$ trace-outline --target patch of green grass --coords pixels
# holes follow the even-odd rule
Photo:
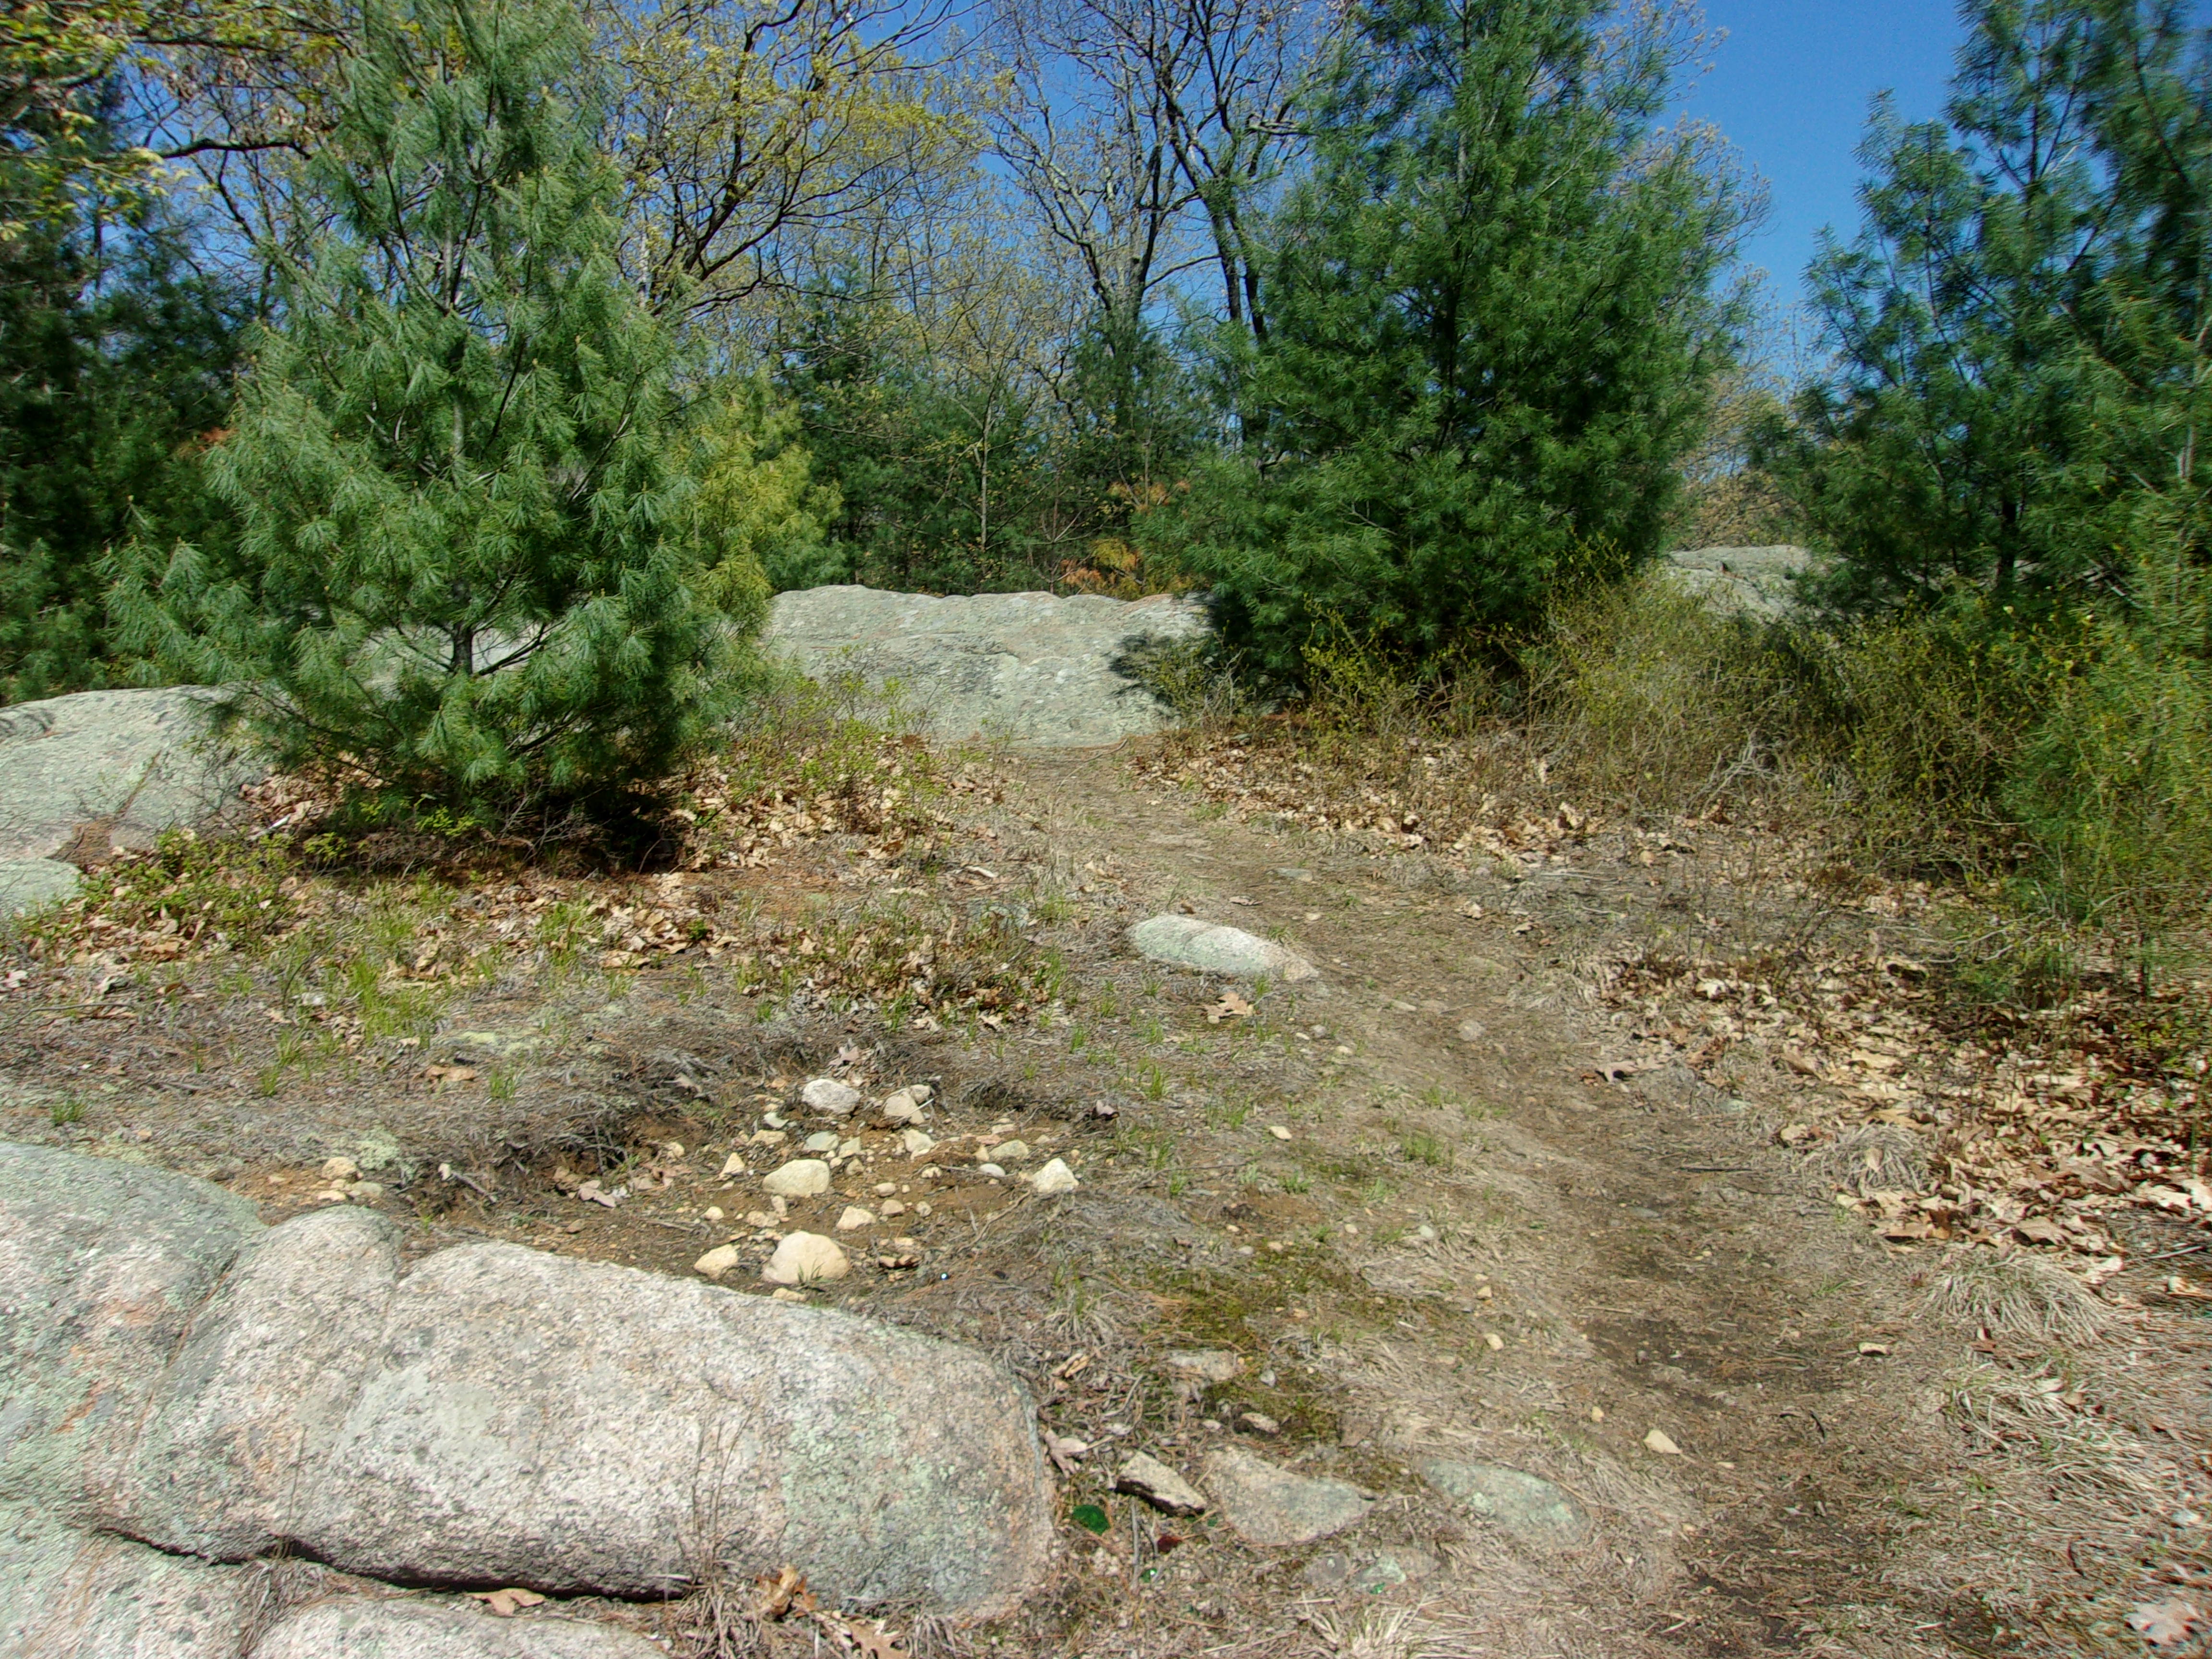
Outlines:
[[[1453,1160],[1453,1150],[1449,1145],[1433,1134],[1416,1131],[1403,1135],[1400,1141],[1400,1152],[1408,1162],[1431,1167],[1449,1167]]]
[[[1140,1069],[1138,1077],[1138,1091],[1147,1100],[1156,1102],[1164,1100],[1169,1091],[1169,1078],[1164,1069],[1156,1064],[1148,1064]]]
[[[1311,1179],[1303,1169],[1294,1169],[1284,1174],[1280,1178],[1280,1184],[1285,1192],[1298,1194],[1305,1194],[1311,1191]]]
[[[57,1127],[75,1124],[82,1121],[86,1114],[86,1103],[76,1097],[65,1095],[54,1101],[50,1107],[50,1116],[52,1125]]]

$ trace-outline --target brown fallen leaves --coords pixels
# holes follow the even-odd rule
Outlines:
[[[852,1619],[823,1607],[796,1568],[787,1565],[774,1573],[763,1573],[755,1582],[750,1612],[763,1622],[777,1622],[795,1617],[810,1620],[829,1638],[836,1652],[862,1656],[866,1659],[909,1659],[909,1656],[879,1624]]]
[[[477,1598],[483,1601],[488,1611],[499,1617],[512,1617],[521,1609],[543,1604],[546,1599],[544,1595],[520,1587],[510,1587],[491,1591],[473,1593]]]
[[[1247,1017],[1255,1012],[1254,1006],[1234,990],[1230,990],[1218,1001],[1207,1006],[1206,1012],[1208,1024],[1219,1024],[1225,1019]]]

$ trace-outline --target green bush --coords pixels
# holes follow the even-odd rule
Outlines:
[[[579,15],[549,0],[376,0],[364,9],[333,131],[307,170],[312,198],[330,217],[307,261],[284,266],[283,326],[262,334],[229,436],[210,454],[209,473],[241,526],[234,552],[181,544],[163,557],[135,550],[113,600],[128,635],[181,678],[244,686],[237,705],[287,766],[368,778],[380,793],[467,814],[552,801],[589,801],[664,774],[728,694],[723,624],[685,585],[699,564],[695,493],[669,389],[673,348],[665,328],[641,308],[617,262],[616,175],[595,147],[589,97],[567,94],[590,56]]]

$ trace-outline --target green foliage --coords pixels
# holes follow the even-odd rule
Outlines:
[[[1317,622],[1330,616],[1415,658],[1488,630],[1533,625],[1556,564],[1578,543],[1609,539],[1638,557],[1656,551],[1679,487],[1678,461],[1698,434],[1712,375],[1729,361],[1737,318],[1712,289],[1743,216],[1742,198],[1696,135],[1655,136],[1670,82],[1668,43],[1641,24],[1617,32],[1601,0],[1375,0],[1354,9],[1345,40],[1323,64],[1309,99],[1314,167],[1279,212],[1261,276],[1265,329],[1224,332],[1218,368],[1242,428],[1240,451],[1203,468],[1179,525],[1229,634],[1287,674]]]
[[[778,402],[764,374],[739,380],[716,399],[699,429],[700,574],[693,584],[702,598],[734,619],[748,635],[764,619],[767,600],[773,592],[832,579],[839,566],[826,541],[826,528],[843,510],[836,487],[814,482],[812,456],[799,438],[797,410]]]
[[[684,586],[697,562],[694,493],[668,389],[673,349],[667,330],[638,307],[617,264],[612,171],[594,148],[584,35],[571,9],[532,0],[378,0],[365,9],[331,140],[309,167],[307,185],[329,221],[305,262],[283,262],[283,323],[262,335],[231,435],[208,460],[215,487],[242,526],[234,552],[181,542],[164,556],[143,544],[126,562],[115,601],[129,639],[186,678],[252,686],[241,706],[287,766],[365,769],[387,791],[453,806],[583,798],[665,772],[720,698],[721,624]]]
[[[180,230],[151,206],[126,221],[103,223],[88,212],[66,222],[37,221],[0,243],[0,701],[16,702],[109,683],[125,672],[106,625],[97,569],[108,550],[137,530],[220,540],[228,532],[199,473],[198,438],[222,423],[240,329],[236,296],[185,263]]]
[[[1907,125],[1881,104],[1864,144],[1866,228],[1849,247],[1830,239],[1809,276],[1838,369],[1799,399],[1795,428],[1771,428],[1765,450],[1819,539],[1835,551],[1829,598],[1848,610],[1935,604],[1963,589],[2021,615],[2125,590],[2133,579],[2136,503],[2148,493],[2166,500],[2193,558],[2203,557],[2204,507],[2190,437],[2203,392],[2212,272],[2201,232],[2212,188],[2212,112],[2202,96],[2205,64],[2176,9],[2141,0],[1975,0],[1946,118]]]

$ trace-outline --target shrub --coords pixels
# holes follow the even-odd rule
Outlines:
[[[209,457],[211,478],[242,526],[234,555],[180,544],[164,560],[135,550],[115,598],[127,632],[183,678],[243,685],[237,705],[288,767],[368,773],[389,793],[466,813],[547,799],[589,799],[665,772],[723,696],[721,623],[687,590],[696,523],[668,388],[672,349],[667,332],[635,301],[616,262],[615,175],[593,145],[589,107],[565,93],[589,54],[576,13],[532,0],[374,0],[364,9],[334,131],[308,174],[331,222],[307,262],[284,267],[283,325],[264,334],[229,435]]]

